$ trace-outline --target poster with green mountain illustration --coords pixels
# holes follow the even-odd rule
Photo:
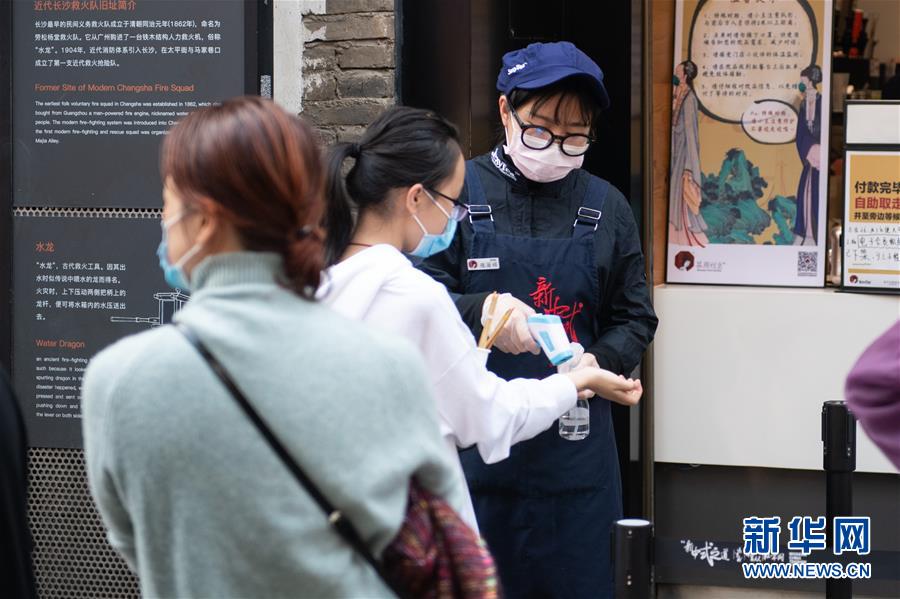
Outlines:
[[[699,210],[707,225],[706,235],[710,244],[739,244],[792,245],[794,236],[792,229],[795,221],[797,211],[795,195],[786,196],[767,192],[768,182],[759,174],[759,168],[749,161],[742,150],[735,148],[728,151],[718,172],[702,175],[702,201]]]
[[[827,163],[830,65],[831,0],[780,0],[768,3],[734,2],[730,0],[677,0],[676,33],[672,85],[672,115],[668,201],[668,229],[667,282],[686,283],[801,286],[822,286],[824,282],[825,220],[828,167]]]

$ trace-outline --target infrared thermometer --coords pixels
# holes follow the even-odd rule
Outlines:
[[[539,314],[527,317],[527,325],[532,336],[538,343],[553,366],[558,366],[574,357],[568,337],[560,317],[556,315]]]

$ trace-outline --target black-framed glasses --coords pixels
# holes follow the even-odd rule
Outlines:
[[[453,203],[453,207],[449,215],[445,213],[446,216],[457,221],[462,221],[468,214],[468,205],[462,203],[457,199],[449,196],[433,188],[426,188],[426,191],[436,194],[443,198],[452,202]],[[443,210],[439,203],[432,197],[439,209]]]
[[[538,125],[526,124],[522,121],[513,107],[509,104],[510,111],[521,129],[521,140],[526,147],[536,150],[543,150],[548,148],[557,140],[562,153],[572,157],[584,155],[595,140],[588,135],[580,134],[573,134],[562,136],[555,135],[547,129]]]

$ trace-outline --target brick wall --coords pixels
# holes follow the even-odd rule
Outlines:
[[[395,95],[394,74],[395,67],[394,0],[326,0],[309,7],[302,15],[303,43],[301,66],[302,88],[302,114],[316,126],[324,143],[356,140],[368,124],[387,107],[393,104]]]

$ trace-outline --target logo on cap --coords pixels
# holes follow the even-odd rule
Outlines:
[[[524,69],[527,64],[527,62],[517,64],[507,70],[507,74],[508,76],[513,74]]]

